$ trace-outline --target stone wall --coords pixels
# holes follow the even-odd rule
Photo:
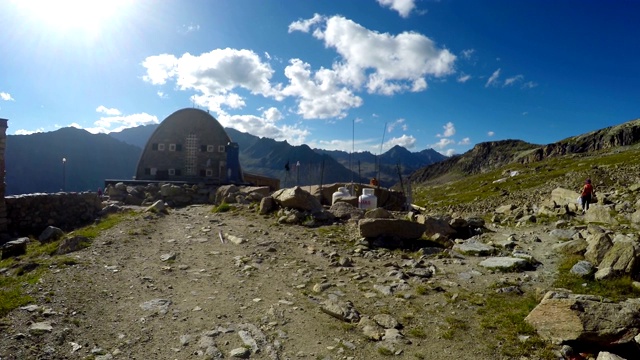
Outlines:
[[[67,231],[92,223],[98,217],[98,213],[102,209],[101,202],[96,193],[90,192],[77,193],[31,194],[5,197],[7,220],[7,228],[9,235],[16,237],[21,236],[33,235],[37,237],[46,227],[52,225]]]

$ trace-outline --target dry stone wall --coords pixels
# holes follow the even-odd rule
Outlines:
[[[38,235],[48,226],[54,226],[67,231],[88,224],[98,217],[98,213],[102,209],[101,200],[96,193],[90,192],[78,193],[30,194],[5,197],[7,220],[7,231],[12,236]]]

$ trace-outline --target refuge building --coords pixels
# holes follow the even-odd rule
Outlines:
[[[164,119],[149,139],[142,153],[138,163],[135,178],[137,180],[182,181],[193,183],[201,182],[211,184],[244,183],[244,178],[239,159],[239,145],[232,141],[220,123],[211,115],[205,111],[193,108],[186,108],[176,111]]]

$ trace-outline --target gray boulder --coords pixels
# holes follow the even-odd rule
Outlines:
[[[420,223],[425,225],[425,232],[424,230],[426,236],[432,236],[438,234],[442,235],[446,237],[450,237],[456,235],[457,231],[451,226],[447,220],[433,217],[429,217],[422,215],[416,215],[416,222]]]
[[[2,255],[1,259],[5,259],[22,255],[26,254],[27,246],[29,239],[28,237],[24,237],[5,243],[2,247]]]
[[[485,256],[493,254],[496,250],[494,247],[480,242],[474,239],[470,239],[460,244],[453,245],[453,250],[458,252],[464,255],[481,256]]]
[[[524,270],[530,266],[529,262],[526,259],[514,257],[491,257],[486,259],[478,264],[483,267],[488,269],[507,272],[518,271]]]
[[[306,211],[314,212],[318,212],[322,210],[322,206],[317,198],[312,195],[298,186],[296,187],[278,190],[272,196],[274,199],[281,207],[290,208]]]
[[[606,254],[611,248],[613,244],[609,235],[602,233],[598,233],[600,234],[589,235],[586,240],[588,244],[586,251],[584,255],[586,260],[594,264],[598,264],[602,261]]]
[[[38,240],[42,243],[47,243],[55,241],[59,239],[63,236],[64,236],[64,232],[59,228],[53,226],[49,226],[39,235]]]
[[[573,294],[564,292],[549,291],[543,299],[526,317],[525,321],[535,328],[537,332],[542,338],[557,344],[569,343],[586,345],[592,348],[609,348],[614,345],[618,345],[632,342],[634,338],[640,331],[640,299],[629,299],[623,302],[617,303],[610,302],[598,296]]]
[[[552,246],[555,251],[562,254],[571,255],[580,255],[584,254],[589,245],[587,241],[583,239],[574,239],[576,240],[571,240],[559,243]]]
[[[595,269],[594,265],[591,262],[583,260],[578,262],[571,268],[570,273],[586,278],[590,277],[593,273]]]
[[[259,213],[263,215],[269,213],[273,211],[277,208],[275,201],[271,196],[266,196],[268,197],[263,197],[260,201],[259,209]]]
[[[321,310],[325,313],[331,316],[346,322],[360,322],[360,316],[359,312],[355,309],[351,301],[341,301],[332,299],[328,299],[321,304]]]
[[[400,239],[417,239],[422,236],[426,228],[424,224],[400,219],[363,219],[359,221],[360,235],[365,238],[392,237]]]
[[[599,223],[610,224],[614,225],[618,223],[615,219],[611,214],[611,210],[610,207],[596,204],[590,206],[589,210],[584,214],[584,220],[588,222],[594,222]]]
[[[57,254],[60,255],[69,253],[77,251],[87,247],[91,241],[89,238],[82,236],[73,236],[73,237],[62,240],[58,247]]]
[[[354,219],[360,219],[364,216],[365,210],[356,207],[346,202],[339,201],[334,203],[328,211],[333,214],[336,218],[343,220]]]
[[[639,268],[640,259],[638,257],[640,250],[640,244],[633,239],[625,238],[623,237],[619,240],[615,241],[612,247],[606,254],[598,266],[599,270],[596,274],[596,279],[602,279],[620,274],[635,275]]]

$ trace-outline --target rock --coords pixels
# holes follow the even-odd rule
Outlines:
[[[606,268],[610,267],[614,274],[624,274],[635,275],[638,269],[639,261],[638,254],[640,250],[640,244],[636,241],[634,239],[621,237],[622,238],[616,237],[612,246],[598,265],[599,268]]]
[[[259,213],[263,215],[266,214],[270,213],[276,210],[277,206],[275,201],[272,197],[268,196],[263,198],[260,201],[259,209]]]
[[[586,278],[590,277],[593,274],[594,270],[594,266],[591,262],[583,260],[578,262],[571,268],[570,272],[573,274]]]
[[[417,239],[422,236],[426,228],[423,224],[400,219],[363,219],[358,222],[361,237],[367,238],[388,237],[392,237],[400,239]]]
[[[633,224],[640,225],[640,210],[636,210],[635,212],[631,214],[630,219],[630,220]]]
[[[380,341],[384,334],[384,329],[380,326],[374,321],[368,317],[362,317],[357,326],[362,329],[363,335],[367,338],[376,341]]]
[[[588,222],[594,222],[599,223],[610,224],[614,225],[618,223],[611,214],[611,210],[610,207],[596,204],[592,204],[589,209],[584,216],[584,220]]]
[[[479,263],[480,266],[490,269],[494,270],[505,271],[518,271],[523,270],[529,267],[529,264],[527,260],[521,258],[509,257],[490,257]]]
[[[586,260],[587,260],[594,264],[599,264],[603,259],[606,254],[611,248],[613,244],[608,234],[600,233],[588,236],[586,240],[588,244],[586,251],[584,254]]]
[[[496,249],[489,245],[479,242],[474,239],[470,239],[461,244],[457,244],[453,246],[453,250],[458,252],[464,255],[481,256],[485,256],[490,255],[494,253]]]
[[[495,213],[500,214],[509,214],[513,211],[512,210],[516,209],[516,206],[512,204],[507,204],[509,205],[504,205],[499,207],[494,210]]]
[[[159,213],[168,214],[168,210],[166,209],[165,204],[163,200],[158,200],[144,210],[146,212]]]
[[[244,348],[236,348],[231,350],[229,354],[230,357],[235,358],[240,358],[244,359],[249,358],[251,353],[249,349],[242,347]]]
[[[55,241],[59,239],[63,236],[64,236],[64,232],[59,228],[53,226],[49,226],[39,235],[38,239],[42,244],[47,243]]]
[[[602,352],[599,352],[597,357],[596,360],[626,360],[626,359],[617,355],[604,351],[600,351]]]
[[[165,299],[154,299],[141,304],[140,305],[140,306],[143,310],[148,311],[156,312],[165,315],[168,311],[168,309],[171,304],[171,300]]]
[[[314,212],[318,212],[322,210],[322,206],[317,198],[316,198],[309,193],[298,186],[279,190],[273,193],[273,198],[281,207],[290,208],[306,211]]]
[[[334,203],[328,211],[333,214],[336,218],[343,220],[354,219],[360,219],[364,217],[365,209],[360,209],[346,202],[339,201]]]
[[[582,239],[578,239],[574,240],[571,240],[552,245],[552,247],[555,251],[562,254],[571,255],[580,255],[584,254],[588,246],[587,240]]]
[[[59,245],[56,253],[59,255],[66,254],[80,250],[85,248],[89,246],[91,242],[89,238],[82,236],[73,236],[73,237],[62,240]]]
[[[416,218],[416,222],[424,224],[426,228],[425,228],[424,232],[426,236],[432,236],[438,234],[440,234],[446,237],[449,237],[457,234],[457,232],[449,223],[449,222],[443,219],[432,217],[426,217],[423,215],[417,215]]]
[[[174,253],[168,253],[160,256],[160,260],[163,262],[172,261],[176,259],[176,254]]]
[[[378,314],[373,317],[373,320],[379,325],[386,329],[396,328],[400,328],[400,323],[394,318],[391,316],[387,314]]]
[[[2,254],[1,259],[5,259],[22,255],[26,254],[27,249],[27,245],[29,241],[29,237],[24,237],[5,243],[2,247]]]
[[[374,209],[366,211],[364,215],[364,218],[371,219],[392,219],[393,215],[388,211],[383,208],[379,207]]]
[[[37,322],[30,325],[29,329],[29,333],[32,335],[41,335],[43,334],[52,332],[53,328],[52,324],[49,322]]]
[[[551,201],[555,202],[557,205],[561,206],[566,205],[575,204],[577,199],[579,195],[576,191],[568,189],[562,188],[557,188],[551,191]]]
[[[239,245],[245,243],[246,241],[244,238],[225,233],[224,236],[227,240],[234,244]]]
[[[573,237],[577,232],[576,230],[570,229],[554,229],[548,234],[551,236],[559,240],[569,240],[573,238]]]
[[[466,219],[460,218],[454,218],[449,221],[449,225],[453,228],[457,230],[463,228],[468,228],[469,225]]]
[[[336,318],[346,322],[359,322],[361,316],[350,301],[344,301],[344,302],[337,300],[329,299],[324,301],[321,305],[321,310],[325,313]]]
[[[469,227],[474,228],[484,228],[486,223],[484,219],[482,217],[474,216],[472,217],[468,217],[466,220]]]
[[[542,300],[526,317],[525,321],[535,328],[538,334],[544,339],[557,344],[571,343],[577,346],[581,344],[590,348],[609,348],[613,346],[633,342],[640,329],[640,299],[631,299],[618,303],[609,302],[599,296],[573,294],[564,292],[549,291]]]

